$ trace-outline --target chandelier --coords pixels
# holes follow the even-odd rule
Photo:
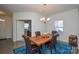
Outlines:
[[[44,17],[41,18],[40,21],[46,23],[51,19],[49,18],[44,16]],[[47,5],[48,4],[43,4],[43,6],[45,10],[42,11],[45,12],[45,16],[46,14],[45,9],[46,11],[47,7],[46,9]]]
[[[50,19],[51,18],[43,17],[39,20],[42,22],[47,23]]]

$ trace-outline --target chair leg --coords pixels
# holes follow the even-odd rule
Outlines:
[[[15,54],[15,50],[13,50],[14,55]]]
[[[54,45],[54,49],[56,53],[56,45]]]
[[[51,53],[52,55],[52,49],[50,49]]]
[[[39,54],[41,54],[41,50],[39,48]]]
[[[26,49],[26,55],[28,52],[27,47]]]
[[[28,51],[26,49],[26,54],[28,54]]]

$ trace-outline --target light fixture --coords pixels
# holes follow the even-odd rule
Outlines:
[[[5,20],[0,18],[1,23],[2,22],[5,22]]]
[[[43,17],[39,20],[42,22],[47,23],[50,19],[51,18]]]
[[[46,23],[51,19],[49,18],[44,16],[44,17],[41,18],[40,21]],[[46,5],[48,4],[43,4],[44,7],[48,6]],[[45,11],[44,9],[43,11]]]
[[[3,11],[0,11],[0,15],[7,15],[7,13]]]

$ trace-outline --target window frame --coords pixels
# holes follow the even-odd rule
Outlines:
[[[58,29],[56,28],[62,28],[63,31],[61,32],[64,32],[64,24],[63,20],[56,20],[54,23],[55,30],[58,31]],[[59,23],[57,22],[62,21],[62,26],[57,26],[58,24],[56,26],[56,22]],[[61,29],[59,29],[59,30],[60,30]]]

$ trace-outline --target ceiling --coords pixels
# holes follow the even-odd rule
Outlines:
[[[5,11],[9,13],[18,12],[28,12],[28,11],[32,12],[36,12],[44,14],[51,14],[52,13],[53,14],[64,11],[71,9],[78,8],[79,6],[79,4],[45,4],[47,5],[43,4],[0,4],[0,10],[1,10]]]

